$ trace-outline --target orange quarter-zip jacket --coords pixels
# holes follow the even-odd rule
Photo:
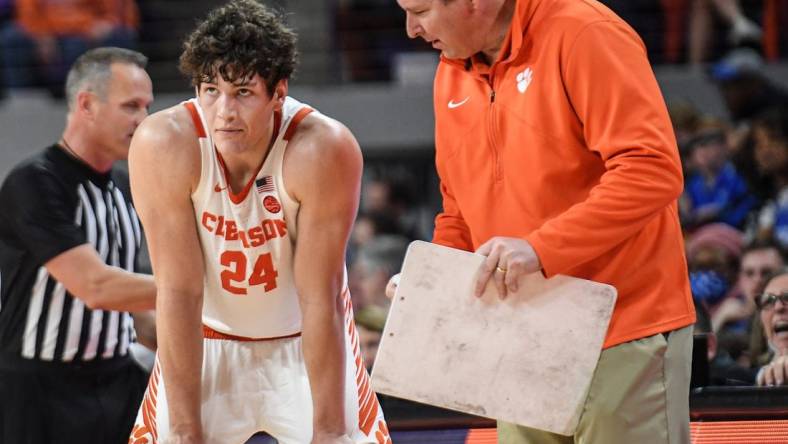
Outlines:
[[[627,24],[601,4],[592,0],[519,0],[501,54],[491,67],[474,60],[441,60],[435,77],[436,159],[444,207],[436,222],[433,242],[472,251],[494,236],[525,238],[534,247],[547,277],[563,274],[610,284],[617,288],[618,298],[605,341],[604,348],[689,325],[695,320],[676,202],[683,188],[680,158],[666,107],[639,37]]]

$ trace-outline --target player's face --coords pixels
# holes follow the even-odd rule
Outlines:
[[[255,76],[233,82],[229,82],[219,76],[215,80],[201,83],[199,90],[199,101],[204,113],[212,139],[219,151],[224,154],[242,153],[252,150],[266,150],[272,134],[274,112],[281,109],[287,89],[287,82],[283,79],[270,93],[264,81],[257,73]]]
[[[104,99],[98,98],[95,102],[96,130],[100,135],[100,140],[108,154],[115,160],[122,160],[127,158],[132,136],[137,127],[148,114],[148,109],[153,100],[152,82],[145,70],[133,64],[117,63],[111,65],[111,74]]]
[[[491,36],[490,30],[495,18],[489,11],[491,4],[496,3],[488,0],[451,0],[447,2],[443,0],[398,0],[398,4],[406,13],[406,28],[409,38],[421,38],[432,45],[436,49],[440,50],[445,57],[459,59],[468,58],[479,52],[489,49],[488,41]]]

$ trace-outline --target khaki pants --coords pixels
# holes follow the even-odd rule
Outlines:
[[[692,325],[671,332],[667,339],[660,334],[618,345],[602,351],[580,419],[578,427],[574,436],[564,436],[502,422],[498,422],[498,443],[503,444],[685,444],[690,443],[689,428],[689,385],[691,369],[692,341]]]

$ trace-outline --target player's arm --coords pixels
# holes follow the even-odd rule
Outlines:
[[[153,279],[150,275],[132,273],[117,267],[111,266],[103,262],[93,246],[89,244],[82,244],[58,255],[45,263],[45,267],[51,276],[64,285],[67,291],[84,302],[89,308],[94,309],[125,311],[136,311],[152,309],[155,304],[156,291]]]
[[[154,352],[157,348],[156,335],[155,312],[151,310],[133,313],[132,315],[134,322],[134,327],[137,339],[136,341]]]
[[[344,386],[345,378],[344,309],[342,301],[345,250],[358,205],[362,164],[360,149],[349,130],[337,122],[322,116],[311,115],[303,121],[286,154],[284,172],[289,191],[300,203],[298,218],[298,237],[295,250],[294,273],[303,319],[302,345],[313,398],[314,416],[314,443],[342,436],[345,432]]]
[[[167,390],[170,426],[172,442],[201,443],[202,439],[200,407],[202,356],[201,316],[203,297],[203,262],[193,208],[190,196],[199,177],[199,150],[195,133],[185,107],[176,107],[153,115],[144,121],[137,130],[132,141],[129,159],[129,165],[132,193],[141,220],[145,228],[158,293],[156,303],[158,356]]]

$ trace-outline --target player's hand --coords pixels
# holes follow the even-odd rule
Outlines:
[[[315,433],[312,439],[311,444],[354,444],[350,437],[345,434],[341,435],[326,433],[325,434],[316,432]]]
[[[390,278],[386,286],[385,293],[386,297],[390,299],[394,298],[400,279],[400,273],[397,273]]]
[[[475,286],[475,296],[480,297],[483,293],[488,281],[492,278],[501,299],[506,298],[508,294],[517,291],[519,281],[522,276],[541,270],[541,266],[539,258],[530,243],[523,239],[506,237],[493,237],[478,248],[476,253],[487,257],[483,264]]]
[[[788,357],[784,350],[780,356],[775,357],[770,363],[762,368],[758,375],[756,382],[758,386],[776,386],[788,384]]]

